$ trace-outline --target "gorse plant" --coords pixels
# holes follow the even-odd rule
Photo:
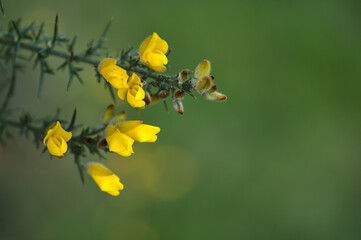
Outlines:
[[[36,25],[33,23],[23,26],[20,20],[10,22],[6,30],[0,28],[0,66],[3,70],[0,84],[3,100],[0,110],[0,143],[13,136],[11,129],[16,128],[20,129],[20,135],[33,135],[33,140],[37,147],[45,146],[43,152],[48,151],[51,155],[61,158],[66,157],[68,153],[73,155],[83,183],[84,183],[84,171],[88,173],[98,185],[101,190],[115,196],[123,189],[118,176],[102,164],[94,162],[82,163],[88,154],[94,154],[104,159],[103,152],[112,152],[128,158],[133,152],[133,142],[155,142],[160,131],[159,127],[146,124],[139,120],[126,121],[126,112],[115,113],[115,107],[112,103],[105,109],[101,123],[97,126],[89,127],[84,127],[80,124],[75,125],[77,110],[75,109],[71,118],[68,122],[61,118],[59,110],[53,117],[35,118],[29,113],[21,114],[19,119],[14,118],[15,110],[10,107],[10,101],[14,94],[17,83],[17,73],[21,68],[20,61],[32,61],[34,69],[38,68],[40,72],[37,97],[40,98],[47,74],[54,74],[59,70],[68,69],[69,75],[66,91],[70,91],[74,78],[83,83],[80,72],[84,69],[78,65],[83,64],[87,65],[87,70],[93,68],[95,72],[95,78],[99,83],[103,82],[114,101],[118,98],[127,101],[131,107],[141,109],[161,101],[168,112],[167,101],[168,97],[172,99],[173,108],[179,113],[183,115],[184,109],[182,101],[187,94],[196,98],[194,92],[198,93],[206,99],[214,101],[225,101],[227,96],[218,92],[212,75],[210,75],[211,65],[208,60],[204,60],[196,67],[195,71],[183,70],[178,74],[169,76],[165,73],[170,51],[168,43],[155,33],[145,39],[137,50],[132,48],[120,52],[113,57],[109,57],[110,53],[103,45],[111,23],[110,21],[97,41],[89,41],[85,50],[81,52],[75,50],[76,36],[69,40],[66,35],[58,33],[58,17],[56,15],[54,29],[52,36],[47,36],[43,29],[45,24]],[[51,57],[62,58],[63,62],[55,68],[51,67],[48,60]]]

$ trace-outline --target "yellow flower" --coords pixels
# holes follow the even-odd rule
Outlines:
[[[43,141],[44,145],[48,147],[49,153],[55,156],[59,157],[63,157],[65,152],[66,152],[68,147],[67,143],[71,138],[73,133],[65,131],[61,126],[58,120],[57,122],[51,125],[47,132],[47,134]]]
[[[154,32],[153,35],[146,38],[141,45],[139,51],[140,55],[140,59],[152,69],[159,72],[164,72],[166,69],[165,65],[169,62],[165,54],[168,50],[168,45],[166,41],[160,38],[158,34]]]
[[[126,70],[116,65],[116,59],[110,58],[106,58],[98,64],[98,71],[113,87],[117,88],[121,88],[125,86],[127,81],[129,77],[127,74]]]
[[[130,106],[135,107],[142,108],[145,106],[145,102],[143,100],[145,97],[145,92],[142,87],[143,87],[143,84],[138,76],[134,73],[133,73],[131,77],[128,79],[127,84],[123,87],[118,89],[118,97],[123,100],[125,99],[125,96],[127,96],[127,100],[130,105]]]
[[[122,156],[126,156],[124,157],[130,156],[133,152],[132,146],[134,142],[134,140],[125,134],[119,131],[120,130],[113,126],[108,126],[105,131],[106,140],[108,144],[109,148],[109,151],[115,152]]]
[[[123,190],[124,186],[123,185],[120,181],[119,177],[113,173],[113,172],[103,165],[99,163],[93,162],[89,162],[85,167],[87,172],[93,179],[102,191],[106,192],[111,195],[114,196],[118,196],[119,194],[119,190]]]
[[[122,156],[130,156],[133,152],[132,146],[134,141],[141,142],[154,142],[158,139],[156,134],[160,132],[160,129],[161,128],[145,124],[142,124],[142,121],[124,121],[115,126],[108,126],[105,132],[106,140],[109,147],[109,151],[115,152]]]

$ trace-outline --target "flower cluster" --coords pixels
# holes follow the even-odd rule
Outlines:
[[[141,121],[137,120],[129,121],[125,121],[125,113],[121,112],[114,116],[114,109],[113,104],[107,107],[103,116],[103,123],[107,125],[105,132],[105,137],[107,144],[109,147],[109,151],[114,152],[122,156],[127,157],[134,153],[132,146],[135,140],[136,141],[141,143],[145,142],[152,143],[157,140],[157,135],[160,131],[161,128],[145,124]]]
[[[166,100],[172,91],[173,105],[174,109],[180,114],[184,114],[184,107],[182,101],[187,93],[193,96],[190,90],[193,89],[204,97],[205,99],[213,101],[224,101],[228,98],[223,94],[217,91],[218,87],[214,83],[214,76],[210,75],[211,67],[210,61],[204,60],[197,66],[194,72],[194,77],[192,78],[189,70],[182,70],[174,79],[170,79],[170,84],[159,84],[159,82],[154,82],[151,84],[144,79],[147,79],[147,74],[141,76],[143,80],[134,72],[129,76],[124,68],[120,67],[120,62],[117,66],[117,59],[111,58],[106,58],[98,65],[98,72],[114,87],[118,90],[118,97],[123,100],[126,98],[131,107],[143,108],[147,105],[154,104],[162,100],[166,105]],[[144,40],[139,49],[139,59],[151,69],[158,72],[164,72],[166,69],[165,65],[169,62],[166,55],[168,51],[168,45],[166,41],[160,38],[157,33],[154,33]],[[152,93],[150,88],[155,86],[159,87],[157,91]],[[146,83],[148,88],[143,88]]]
[[[115,109],[114,105],[109,105],[103,114],[102,123],[105,127],[104,136],[98,143],[99,147],[104,147],[108,146],[108,151],[117,153],[122,156],[127,157],[134,153],[132,146],[135,141],[142,143],[144,142],[153,143],[158,139],[157,135],[160,131],[159,127],[148,125],[139,120],[127,121],[125,112],[121,112],[115,115],[114,116]],[[120,182],[119,177],[103,165],[98,163],[91,162],[84,166],[86,171],[94,180],[101,190],[115,196],[119,195],[119,190],[123,190],[123,186]],[[72,133],[64,130],[59,121],[58,121],[50,126],[43,141],[50,154],[60,158],[63,158],[68,148],[67,142],[71,141]],[[105,146],[100,146],[104,139],[106,143]]]
[[[122,68],[116,65],[116,59],[111,58],[107,58],[99,63],[98,69],[99,73],[114,87],[118,90],[118,95],[120,99],[124,100],[127,95],[127,100],[130,106],[134,107],[143,108],[145,104],[143,100],[145,96],[145,93],[143,89],[143,85],[139,77],[134,73],[129,77],[126,71]]]
[[[203,60],[197,67],[195,71],[194,78],[194,89],[199,93],[205,98],[212,101],[224,101],[228,98],[224,94],[217,92],[218,87],[214,83],[214,79],[216,78],[212,75],[210,75],[211,70],[211,66],[210,61],[206,60]]]
[[[127,99],[130,106],[136,108],[143,108],[147,105],[162,101],[166,104],[166,100],[170,95],[173,100],[173,107],[180,114],[184,114],[184,107],[182,102],[187,93],[193,96],[192,89],[200,94],[206,99],[214,101],[223,101],[227,99],[225,95],[217,91],[217,87],[214,83],[214,76],[210,75],[211,69],[210,61],[204,60],[197,66],[192,77],[189,70],[183,70],[178,74],[172,77],[167,77],[158,73],[166,70],[168,46],[167,42],[159,37],[158,33],[154,33],[145,39],[141,45],[136,56],[128,58],[129,67],[124,67],[124,59],[108,58],[103,59],[98,65],[97,70],[102,77],[113,87],[117,90],[118,97],[123,100]],[[120,112],[115,115],[115,106],[112,104],[105,109],[102,119],[102,130],[97,139],[97,147],[124,157],[129,157],[134,153],[133,148],[134,142],[145,143],[154,143],[158,138],[157,134],[161,131],[159,127],[146,124],[139,120],[126,120],[126,116],[125,112]],[[119,178],[112,171],[102,164],[94,162],[90,162],[82,166],[85,170],[93,179],[102,191],[109,193],[110,195],[117,196],[124,187]],[[57,120],[48,130],[44,140],[44,144],[48,149],[50,154],[59,157],[63,157],[68,148],[67,142],[71,141],[72,133],[65,131]],[[139,60],[146,65],[141,65],[143,70],[141,71],[135,68]],[[85,139],[85,141],[94,141],[94,139]],[[153,82],[147,80],[153,77]]]

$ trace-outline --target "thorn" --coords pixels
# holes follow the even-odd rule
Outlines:
[[[3,0],[0,0],[1,10],[2,14],[5,15],[4,5],[3,4]]]
[[[58,30],[58,14],[57,12],[55,19],[54,31],[53,38],[51,44],[51,46],[53,46],[57,38]]]

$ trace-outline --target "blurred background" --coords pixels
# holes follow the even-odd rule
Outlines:
[[[47,31],[51,36],[55,15],[59,13],[59,30],[69,36],[78,35],[76,50],[84,50],[87,41],[99,36],[110,18],[115,17],[105,45],[114,50],[138,46],[149,35],[156,31],[173,49],[169,57],[168,73],[174,74],[183,69],[193,69],[205,58],[211,61],[213,74],[220,91],[228,95],[228,100],[223,103],[210,102],[199,97],[197,101],[188,96],[184,101],[185,111],[183,117],[174,111],[167,115],[161,103],[136,113],[126,102],[117,101],[117,111],[128,110],[129,119],[140,119],[149,124],[160,126],[162,130],[155,144],[134,144],[135,154],[127,159],[110,153],[104,164],[118,174],[125,187],[118,197],[113,197],[99,190],[91,178],[87,176],[85,187],[81,183],[73,158],[56,159],[44,154],[32,144],[31,139],[21,138],[9,141],[0,151],[0,239],[127,239],[131,240],[226,239],[361,239],[361,173],[361,2],[340,0],[318,1],[204,1],[185,1],[61,0],[4,0],[6,15],[0,17],[0,25],[5,26],[11,20],[21,17],[24,23],[45,21]],[[75,80],[70,91],[66,93],[67,71],[46,77],[41,100],[36,100],[39,72],[29,66],[20,76],[12,106],[19,106],[39,117],[55,114],[56,108],[62,108],[62,117],[69,120],[75,106],[78,110],[78,121],[90,126],[98,124],[105,107],[112,102],[107,90],[97,83],[91,66],[85,64],[82,74],[85,84],[81,85]],[[97,157],[89,155],[84,161],[97,161]],[[57,66],[61,61],[53,58],[52,66]]]

